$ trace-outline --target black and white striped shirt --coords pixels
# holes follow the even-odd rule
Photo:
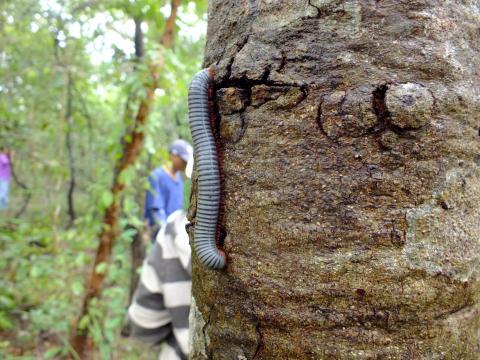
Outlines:
[[[188,319],[191,297],[191,252],[188,236],[185,229],[187,221],[185,212],[180,210],[173,213],[168,217],[166,225],[162,228],[157,236],[154,246],[144,262],[140,281],[135,293],[134,299],[128,310],[128,314],[131,325],[132,335],[151,344],[162,344],[158,360],[170,360],[187,359],[188,349]]]

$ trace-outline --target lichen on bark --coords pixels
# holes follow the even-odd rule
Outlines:
[[[478,359],[480,350],[479,282],[480,174],[480,55],[480,6],[474,1],[321,0],[293,1],[210,0],[205,64],[215,68],[225,180],[225,248],[230,257],[226,271],[214,272],[202,268],[194,258],[193,289],[198,309],[210,323],[204,330],[209,339],[205,355],[194,355],[194,359],[351,359]]]

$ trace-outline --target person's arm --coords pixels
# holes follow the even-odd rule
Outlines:
[[[158,224],[161,228],[165,225],[167,217],[165,208],[166,206],[166,200],[162,188],[159,183],[157,179],[155,179],[154,175],[150,175],[148,179],[150,185],[150,189],[146,193],[146,211],[151,225]]]
[[[0,153],[0,164],[3,165],[9,165],[10,160],[8,154],[6,153]]]

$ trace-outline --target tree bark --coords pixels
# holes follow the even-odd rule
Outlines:
[[[99,244],[91,273],[86,283],[86,293],[83,303],[81,312],[73,329],[71,340],[72,347],[81,359],[88,359],[91,355],[93,344],[88,335],[88,330],[78,326],[81,319],[88,314],[88,310],[92,300],[100,296],[103,282],[107,274],[106,272],[96,272],[97,265],[104,263],[109,263],[114,243],[118,234],[119,200],[125,186],[120,177],[121,173],[134,163],[140,153],[143,143],[144,134],[143,130],[153,103],[154,95],[157,85],[159,74],[164,64],[163,55],[160,51],[157,61],[150,66],[151,79],[145,86],[146,93],[145,98],[141,100],[134,120],[134,124],[127,139],[123,144],[122,156],[115,165],[113,182],[111,188],[113,200],[110,206],[106,209]],[[175,25],[177,11],[182,0],[171,0],[171,13],[167,20],[160,42],[163,47],[168,48],[173,45]]]
[[[224,168],[225,248],[230,260],[226,271],[208,271],[193,258],[192,359],[477,359],[480,355],[479,277],[480,179],[480,77],[480,7],[477,1],[322,0],[256,1],[210,0],[205,65],[215,67]],[[196,213],[194,193],[191,214]]]
[[[135,56],[137,60],[138,61],[143,58],[144,54],[144,40],[142,28],[142,18],[137,16],[134,20],[135,24],[134,44],[135,50]]]
[[[66,228],[70,228],[73,224],[75,220],[74,197],[75,183],[76,185],[75,176],[75,159],[73,151],[72,129],[73,103],[73,91],[74,83],[72,78],[72,74],[65,59],[62,59],[60,55],[60,49],[58,37],[58,29],[56,29],[54,33],[53,44],[53,54],[58,66],[59,66],[65,70],[66,84],[66,93],[65,106],[66,104],[65,119],[66,126],[65,133],[65,145],[67,152],[69,171],[69,180],[67,194],[67,199],[68,215],[69,219]]]
[[[131,249],[131,270],[130,281],[129,300],[129,304],[132,303],[135,290],[137,288],[140,277],[137,270],[141,267],[146,254],[146,248],[148,243],[151,242],[151,235],[148,229],[143,228],[139,229],[132,226],[128,227],[137,230],[133,237],[130,249]]]
[[[71,73],[68,69],[67,72],[67,88],[66,111],[65,118],[66,122],[65,139],[65,145],[67,150],[69,169],[69,182],[67,196],[68,213],[69,219],[67,226],[68,229],[73,225],[76,217],[75,213],[74,200],[74,193],[76,181],[75,178],[75,158],[73,152],[72,128],[73,126],[72,121],[73,123],[73,93],[72,95],[73,81]]]
[[[132,225],[128,227],[136,230],[136,232],[132,239],[131,246],[131,272],[130,283],[129,298],[128,305],[132,302],[134,293],[139,281],[139,275],[137,271],[140,268],[145,257],[146,249],[149,239],[145,241],[145,238],[148,237],[148,231],[144,226],[140,228],[136,228]],[[135,33],[134,37],[135,49],[135,56],[137,61],[140,63],[144,55],[144,48],[143,33],[141,28],[142,22],[141,18],[135,18]],[[127,115],[130,111],[130,106],[127,104],[125,111]]]
[[[10,162],[12,178],[15,183],[23,190],[24,194],[24,200],[22,205],[20,209],[15,213],[14,218],[17,219],[21,217],[24,213],[26,211],[31,199],[32,195],[31,191],[27,185],[19,179],[17,174],[16,171],[16,166],[15,168],[16,161],[14,161],[13,156],[10,156]]]

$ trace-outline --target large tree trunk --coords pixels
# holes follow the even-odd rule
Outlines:
[[[247,1],[211,0],[205,64],[215,68],[225,179],[225,247],[230,259],[226,271],[205,270],[194,257],[193,294],[193,359],[330,359],[335,358],[376,359],[476,359],[480,358],[479,269],[480,140],[479,133],[480,6],[477,1],[329,0]]]

